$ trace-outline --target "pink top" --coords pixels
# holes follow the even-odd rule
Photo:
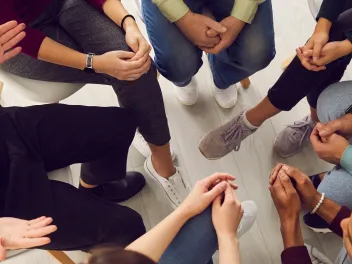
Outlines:
[[[29,27],[28,24],[33,21],[51,4],[52,0],[1,0],[0,5],[0,25],[10,21],[15,20],[19,23],[24,23],[27,25],[26,32],[26,36],[24,40],[17,45],[22,47],[24,53],[33,57],[37,58],[40,47],[43,41],[46,36],[42,33],[35,29]],[[100,10],[102,10],[102,6],[106,0],[87,0],[91,5]]]

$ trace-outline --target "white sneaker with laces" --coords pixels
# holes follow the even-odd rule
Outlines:
[[[244,213],[239,226],[237,230],[237,235],[238,239],[242,236],[248,231],[249,231],[255,222],[257,215],[257,213],[258,209],[256,203],[253,201],[249,200],[241,203]]]
[[[226,89],[221,89],[217,88],[213,81],[211,79],[213,95],[217,103],[222,107],[226,109],[231,108],[236,104],[238,96],[237,85],[235,84],[232,85]]]
[[[181,87],[175,86],[175,92],[177,97],[181,103],[187,106],[191,106],[195,104],[197,102],[199,93],[199,88],[196,80],[195,77],[193,77],[190,83],[186,86],[185,87]]]
[[[177,167],[175,174],[167,179],[162,177],[156,172],[152,163],[151,157],[148,157],[144,164],[144,168],[147,174],[162,188],[169,199],[173,208],[175,209],[182,203],[189,193],[190,189],[189,185],[184,181],[181,174],[179,169]]]
[[[151,156],[151,151],[148,144],[145,140],[143,136],[137,131],[134,138],[132,143],[135,148],[145,157],[147,158]],[[175,152],[170,143],[170,150],[172,158],[172,160],[175,160],[176,156]]]

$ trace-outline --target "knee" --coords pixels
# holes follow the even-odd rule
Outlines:
[[[324,90],[321,94],[318,99],[317,107],[318,117],[322,123],[326,123],[339,118],[344,115],[346,110],[351,106],[352,90],[352,81],[347,81],[349,82],[344,82],[336,83],[330,86]]]
[[[156,56],[155,60],[156,66],[161,75],[170,81],[175,83],[188,81],[190,79],[196,74],[202,65],[202,61],[200,56],[199,56],[194,52],[182,51],[182,55],[173,53],[166,54],[162,56]]]

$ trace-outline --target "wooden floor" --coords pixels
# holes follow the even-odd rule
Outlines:
[[[256,224],[240,241],[242,259],[244,264],[279,264],[282,245],[277,214],[268,191],[268,177],[273,166],[278,162],[284,162],[298,167],[308,174],[319,173],[331,167],[318,159],[310,147],[306,147],[301,153],[292,158],[282,160],[273,154],[272,147],[275,136],[288,124],[295,120],[299,119],[308,113],[308,107],[306,101],[302,101],[290,113],[283,113],[266,122],[255,134],[244,141],[239,152],[234,152],[219,161],[209,161],[202,157],[196,148],[201,137],[210,130],[222,124],[241,111],[254,105],[264,97],[270,87],[281,74],[280,64],[294,52],[295,48],[304,43],[310,35],[314,27],[314,21],[310,14],[306,0],[285,1],[279,0],[273,0],[273,4],[275,23],[277,55],[274,61],[264,70],[251,77],[252,85],[248,90],[239,89],[239,101],[232,110],[223,110],[215,103],[209,87],[210,75],[209,66],[205,58],[205,64],[197,75],[197,80],[201,89],[200,97],[198,103],[192,107],[182,106],[175,97],[173,91],[173,85],[161,76],[160,81],[164,96],[166,108],[172,135],[172,142],[177,154],[177,165],[192,184],[216,171],[227,172],[235,175],[239,186],[238,195],[243,200],[252,199],[257,203],[259,210],[258,218]],[[171,210],[162,191],[147,178],[148,184],[140,194],[125,203],[139,212],[143,217],[145,224],[148,229],[156,224],[168,214]],[[68,99],[63,103],[105,106],[114,106],[117,102],[112,89],[106,86],[89,85]],[[342,243],[341,239],[332,234],[326,235],[318,235],[309,231],[303,227],[304,236],[307,243],[315,245],[333,259],[336,255]],[[19,264],[30,263],[46,264],[55,262],[44,252],[38,251],[32,251],[6,262]],[[6,105],[27,105],[32,104],[10,90],[12,83],[5,80],[5,85],[2,102]],[[143,172],[143,165],[144,159],[132,146],[129,157],[128,167]],[[78,262],[84,258],[84,254],[77,252],[69,253]],[[79,165],[72,166],[77,184],[79,175]],[[345,79],[352,79],[351,67],[346,74]]]

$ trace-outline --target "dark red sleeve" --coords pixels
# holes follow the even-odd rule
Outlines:
[[[281,257],[282,264],[310,264],[312,263],[306,247],[304,246],[298,246],[300,247],[296,247],[288,248],[286,249],[282,252]]]
[[[22,48],[22,52],[35,58],[37,58],[40,47],[43,41],[46,36],[40,32],[26,25],[27,27],[25,31],[26,32],[26,36],[17,46],[23,47]],[[21,19],[19,17],[13,10],[12,6],[11,6],[5,2],[4,4],[1,4],[0,13],[0,24],[3,24],[10,21],[15,20],[19,23],[23,23],[25,22]]]
[[[347,207],[343,206],[342,206],[339,212],[334,219],[331,224],[329,228],[335,233],[341,237],[343,236],[343,232],[340,225],[342,221],[343,220],[350,217],[351,216],[351,212]]]
[[[106,0],[88,0],[86,1],[92,5],[92,6],[101,11],[103,11],[103,7],[102,9],[104,2],[105,4]]]

